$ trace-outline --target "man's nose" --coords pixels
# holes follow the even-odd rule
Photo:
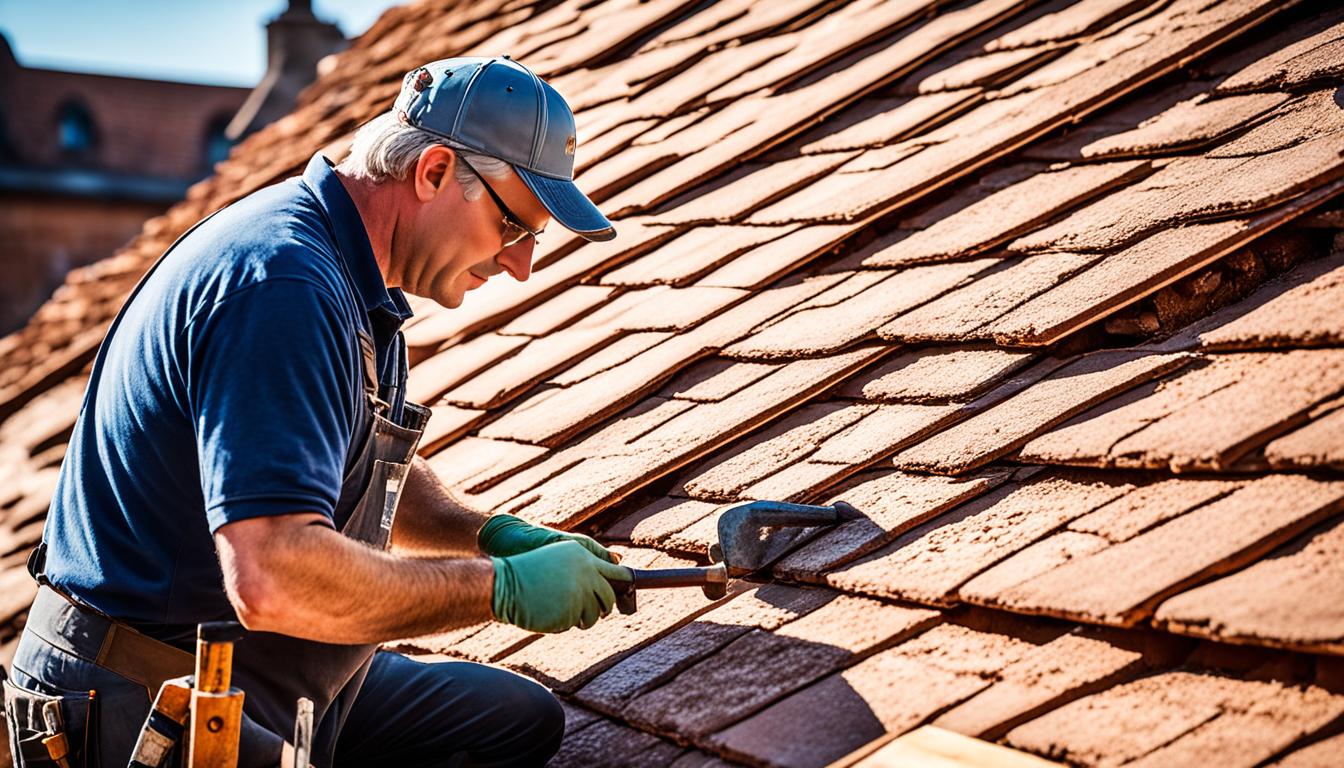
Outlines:
[[[526,237],[519,242],[503,249],[496,258],[497,263],[515,279],[521,282],[527,280],[531,272],[531,262],[536,241],[531,237]]]

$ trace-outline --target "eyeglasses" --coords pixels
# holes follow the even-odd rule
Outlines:
[[[459,152],[457,156],[464,166],[476,176],[501,212],[503,225],[502,240],[503,247],[513,246],[530,235],[536,242],[546,227],[534,230],[527,226],[513,213],[485,179]]]

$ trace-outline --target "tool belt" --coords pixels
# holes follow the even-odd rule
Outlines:
[[[103,668],[145,688],[151,701],[164,679],[189,675],[194,671],[194,655],[154,639],[74,601],[43,582],[29,612],[25,629],[50,645],[70,655]],[[54,693],[22,687],[9,680],[3,680],[4,700],[16,765],[68,767],[93,765],[99,761],[89,752],[98,741],[91,733],[98,719],[95,693]]]
[[[51,645],[74,656],[102,667],[145,687],[151,701],[164,680],[192,674],[194,670],[194,655],[145,635],[126,625],[79,604],[44,583],[39,589],[27,621],[27,629]]]

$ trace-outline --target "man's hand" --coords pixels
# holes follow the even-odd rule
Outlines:
[[[478,535],[478,544],[482,552],[493,557],[507,557],[531,551],[552,543],[573,540],[597,557],[612,563],[619,562],[617,558],[597,541],[585,535],[564,532],[542,526],[533,525],[513,515],[499,514],[493,516],[482,526]]]
[[[494,557],[493,612],[498,619],[535,632],[561,632],[576,626],[586,630],[611,611],[616,596],[608,580],[627,581],[631,579],[629,570],[596,556],[578,541],[561,541],[507,557]]]

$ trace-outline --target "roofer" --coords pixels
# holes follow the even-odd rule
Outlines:
[[[67,735],[88,765],[124,766],[160,682],[191,672],[191,644],[197,622],[237,618],[250,630],[234,651],[234,681],[247,695],[241,765],[276,765],[301,695],[315,701],[317,726],[312,762],[317,765],[539,765],[554,753],[564,732],[562,710],[547,689],[509,672],[470,663],[426,664],[375,649],[378,643],[499,619],[536,632],[589,627],[613,607],[611,580],[629,577],[594,540],[472,510],[455,499],[414,452],[429,410],[405,400],[408,355],[398,327],[411,315],[402,290],[457,308],[465,293],[502,272],[525,281],[536,239],[550,219],[592,241],[615,237],[613,226],[572,183],[576,124],[564,98],[527,68],[506,58],[449,58],[408,73],[392,111],[359,128],[348,157],[336,167],[315,155],[302,175],[257,191],[196,225],[170,248],[132,293],[97,356],[40,546],[29,566],[43,586],[31,610],[7,690],[13,735],[31,759],[45,698],[63,696]]]

